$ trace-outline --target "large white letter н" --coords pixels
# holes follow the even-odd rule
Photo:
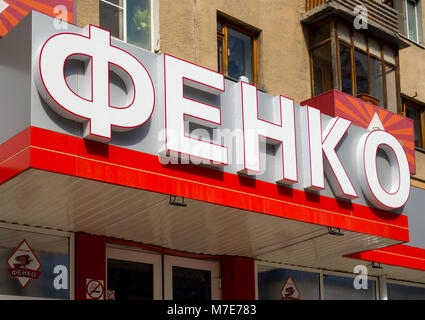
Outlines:
[[[205,164],[218,165],[228,165],[228,155],[226,147],[209,141],[200,140],[190,136],[188,126],[190,122],[213,129],[221,125],[221,109],[217,107],[184,97],[184,87],[188,86],[214,95],[218,95],[224,92],[224,76],[218,73],[174,57],[164,54],[165,122],[165,150],[160,150],[161,153],[166,152],[174,152],[190,156],[192,160],[202,160]]]
[[[244,164],[243,168],[239,171],[249,175],[256,175],[261,173],[265,163],[261,163],[260,158],[260,141],[277,145],[278,149],[276,153],[276,164],[275,169],[277,182],[288,184],[293,184],[298,181],[297,164],[296,136],[295,129],[295,113],[293,100],[281,96],[273,98],[273,102],[279,111],[277,123],[274,123],[260,119],[258,110],[257,87],[241,81],[241,93],[243,136],[243,144]]]

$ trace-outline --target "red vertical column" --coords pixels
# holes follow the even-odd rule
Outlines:
[[[255,300],[255,276],[254,259],[241,257],[229,257],[221,260],[222,293],[223,300]]]
[[[87,299],[87,280],[103,281],[104,286],[106,282],[106,244],[104,238],[83,233],[76,233],[75,238],[75,299],[79,300],[83,300]],[[97,299],[97,294],[93,296]],[[104,290],[103,296],[106,294]]]

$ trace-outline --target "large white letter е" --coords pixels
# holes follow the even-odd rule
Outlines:
[[[165,114],[166,144],[165,149],[160,152],[166,152],[170,151],[191,156],[193,158],[200,159],[214,165],[228,165],[228,157],[227,148],[221,145],[215,144],[210,141],[205,141],[193,138],[188,135],[185,123],[190,116],[190,122],[195,122],[207,127],[214,128],[221,125],[221,109],[219,108],[184,97],[184,86],[189,86],[211,94],[218,95],[224,91],[224,76],[218,73],[174,57],[164,54],[165,92]]]
[[[69,119],[83,123],[84,137],[90,139],[103,142],[111,140],[111,130],[120,131],[126,131],[143,124],[149,119],[153,111],[155,97],[153,83],[147,71],[140,61],[125,51],[110,44],[110,32],[91,25],[89,25],[89,37],[77,34],[65,33],[55,35],[48,39],[39,50],[34,72],[37,89],[46,102],[59,114]],[[80,96],[70,89],[64,75],[64,67],[68,58],[79,60],[89,64],[88,70],[91,70],[91,97],[87,99]],[[123,80],[128,91],[127,102],[124,106],[116,107],[110,105],[109,86],[109,74],[111,70]]]

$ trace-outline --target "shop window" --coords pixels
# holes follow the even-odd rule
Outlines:
[[[65,233],[50,231],[45,233],[40,229],[32,228],[28,228],[29,231],[17,230],[0,227],[0,265],[0,299],[7,298],[19,299],[30,298],[57,299],[70,299],[70,287],[71,281],[70,276],[70,238]],[[11,277],[19,271],[32,275],[25,278]]]
[[[388,300],[425,300],[425,286],[414,286],[396,283],[387,282],[387,292]]]
[[[367,289],[356,289],[354,285],[354,277],[349,277],[330,275],[325,274],[323,279],[324,291],[324,300],[374,300],[376,297],[376,291],[375,287],[376,283],[376,280],[368,280],[367,283],[368,284]]]
[[[291,293],[296,291],[298,292],[292,294],[302,300],[320,300],[320,291],[319,287],[320,279],[320,274],[318,273],[309,272],[287,269],[260,264],[258,264],[257,267],[258,295],[258,300],[282,300],[282,294],[289,296],[291,299]],[[295,289],[291,289],[292,286]]]
[[[151,11],[151,0],[99,0],[99,21],[100,27],[110,31],[112,36],[134,45],[150,50],[151,50],[151,26],[152,22]]]
[[[408,118],[413,120],[414,126],[415,147],[424,148],[425,137],[424,122],[424,107],[419,106],[419,105],[409,101],[404,101],[404,116]]]
[[[247,29],[223,19],[219,19],[217,23],[217,54],[218,72],[222,73],[230,78],[238,81],[243,76],[249,83],[256,84],[257,82],[257,38],[258,34],[255,32]]]
[[[334,88],[344,93],[358,97],[395,112],[398,110],[398,80],[397,49],[386,43],[371,36],[348,27],[345,23],[335,20],[330,20],[310,28],[310,49],[312,69],[312,91],[315,96]]]

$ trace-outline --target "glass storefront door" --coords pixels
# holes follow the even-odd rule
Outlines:
[[[169,300],[202,301],[207,300],[216,300],[221,299],[219,286],[220,278],[220,274],[219,263],[214,261],[199,260],[173,256],[164,256],[164,299]]]
[[[112,296],[117,300],[158,300],[162,299],[173,300],[195,301],[212,300],[220,299],[220,292],[219,283],[220,271],[218,262],[193,259],[164,255],[142,251],[137,249],[108,246],[106,253],[107,259],[106,263],[107,273],[107,289]]]
[[[158,300],[162,299],[162,278],[161,255],[157,254],[138,251],[134,250],[111,247],[107,247],[106,253],[107,261],[107,290],[112,292],[115,300]]]

